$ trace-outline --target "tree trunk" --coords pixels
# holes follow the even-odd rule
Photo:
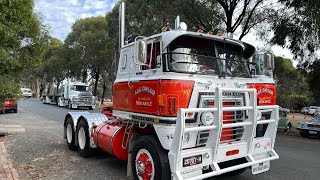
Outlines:
[[[104,102],[105,94],[107,86],[106,82],[105,81],[104,79],[103,86],[103,90],[102,95],[101,104],[105,103]]]
[[[85,68],[82,73],[82,82],[85,83],[86,83],[87,77],[87,71]]]
[[[37,99],[40,99],[40,94],[41,96],[40,92],[41,94],[40,89],[41,84],[39,79],[36,79],[36,90],[35,95]]]
[[[59,86],[61,81],[59,79],[57,82],[56,94],[60,93],[59,92]]]
[[[97,68],[95,75],[95,82],[94,87],[94,91],[93,95],[96,96],[97,94],[97,88],[100,74],[100,68]]]

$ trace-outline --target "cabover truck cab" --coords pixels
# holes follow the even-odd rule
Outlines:
[[[62,95],[58,97],[57,104],[59,106],[68,106],[69,109],[72,109],[80,107],[88,107],[91,111],[91,109],[95,108],[95,99],[91,92],[89,91],[89,87],[86,83],[78,82],[73,82],[67,81],[64,85],[63,90],[64,90]]]
[[[266,58],[270,53],[264,53],[260,60],[252,59],[256,49],[247,43],[223,37],[197,32],[186,31],[186,25],[177,19],[175,29],[148,37],[137,36],[123,44],[124,31],[121,27],[121,43],[119,64],[113,92],[113,106],[105,109],[104,113],[72,112],[67,114],[64,122],[65,136],[69,148],[73,150],[77,149],[82,157],[86,157],[91,154],[93,148],[98,148],[128,162],[127,174],[135,179],[202,179],[222,174],[237,175],[251,167],[252,174],[258,174],[269,170],[271,161],[279,158],[274,148],[279,112],[278,107],[275,103],[275,84],[271,74],[273,68],[267,69],[263,63],[272,64],[273,58]],[[261,70],[271,72],[266,74],[260,74]],[[125,11],[122,4],[121,12]],[[259,60],[260,64],[252,63]],[[122,14],[121,25],[124,22]]]

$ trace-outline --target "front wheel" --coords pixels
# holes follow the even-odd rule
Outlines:
[[[92,154],[92,150],[90,146],[90,137],[88,124],[84,120],[80,120],[79,125],[78,123],[77,129],[78,151],[80,156],[85,158],[86,157],[90,156]]]
[[[131,164],[132,166],[132,170],[134,178],[135,179],[143,180],[147,179],[162,180],[166,180],[171,178],[171,174],[169,165],[168,156],[168,151],[164,150],[157,139],[153,136],[141,136],[135,143],[133,147]]]
[[[301,130],[300,128],[299,133],[301,136],[301,137],[306,138],[310,137],[309,136],[309,135],[305,130]]]
[[[72,104],[70,100],[68,102],[68,108],[71,109],[72,109]]]

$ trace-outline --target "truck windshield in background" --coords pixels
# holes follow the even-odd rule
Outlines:
[[[76,85],[78,86],[73,86],[73,90],[78,91],[88,91],[88,89],[89,91],[88,86],[80,86]]]
[[[212,74],[220,76],[227,76],[236,77],[234,76],[250,77],[248,61],[244,59],[242,55],[243,51],[241,46],[224,42],[214,41],[212,40],[186,36],[181,36],[172,42],[169,47],[168,51],[169,52],[165,54],[168,66],[169,71],[186,73],[207,74]]]

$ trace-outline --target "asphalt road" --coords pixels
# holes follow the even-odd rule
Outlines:
[[[20,175],[21,179],[126,179],[126,163],[101,152],[92,157],[84,159],[79,157],[76,152],[69,151],[62,136],[62,125],[65,114],[71,110],[53,105],[48,105],[36,100],[28,99],[19,101],[19,112],[16,114],[5,114],[5,116],[0,116],[0,120],[4,120],[5,124],[14,125],[20,125],[25,128],[25,132],[20,132],[8,137],[8,151]],[[320,176],[320,158],[319,154],[320,146],[320,139],[304,139],[297,136],[289,136],[283,133],[278,133],[275,150],[279,154],[280,159],[271,162],[271,168],[268,172],[257,175],[251,175],[251,170],[249,169],[241,175],[234,177],[228,177],[222,176],[209,179],[233,179],[246,180],[250,179],[259,180],[275,180],[279,179],[284,180],[288,179],[293,180],[299,180],[303,179],[318,180]],[[89,112],[98,112],[98,110],[93,110]]]

